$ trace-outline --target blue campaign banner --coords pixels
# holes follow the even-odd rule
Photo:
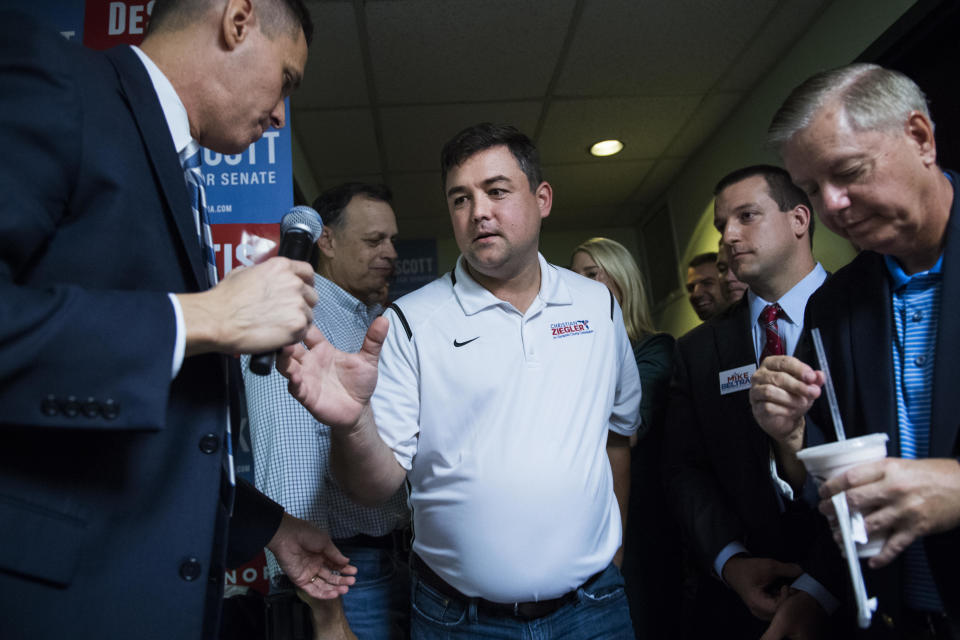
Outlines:
[[[262,223],[277,223],[293,205],[292,170],[292,147],[289,117],[286,126],[280,130],[272,129],[265,132],[262,138],[240,154],[227,156],[204,148],[203,163],[208,209],[211,224]],[[288,98],[285,103],[286,113],[290,113]]]
[[[425,285],[437,278],[438,274],[437,241],[432,239],[403,239],[395,241],[395,248],[398,255],[395,265],[395,277],[390,286],[389,299],[394,300]]]
[[[23,0],[0,0],[0,9],[15,9],[28,14],[54,27],[67,39],[72,41],[83,42],[84,2],[76,0],[47,0],[43,2],[23,2]]]

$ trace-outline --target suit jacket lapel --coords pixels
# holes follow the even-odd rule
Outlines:
[[[202,259],[202,254],[182,169],[161,108],[148,74],[136,54],[127,45],[106,51],[106,55],[116,69],[122,93],[127,101],[142,137],[162,193],[181,239],[192,270],[197,288],[204,288],[207,282]]]
[[[899,434],[897,428],[897,414],[892,355],[892,313],[890,288],[885,267],[879,255],[873,254],[861,263],[862,277],[855,278],[859,285],[849,291],[849,303],[851,308],[850,323],[848,327],[851,349],[851,364],[857,389],[855,396],[861,400],[860,404],[855,406],[847,400],[839,398],[841,408],[847,408],[847,415],[841,415],[848,430],[852,436],[851,427],[860,422],[868,432],[885,431],[890,438],[890,453],[899,455]]]
[[[749,304],[746,295],[730,312],[713,324],[715,335],[714,340],[717,347],[718,373],[724,371],[756,363],[756,355],[753,340]],[[728,424],[749,442],[756,455],[760,455],[765,459],[768,454],[766,437],[753,418],[747,395],[748,391],[744,390],[732,394],[739,399],[742,395],[742,402],[736,403],[736,413],[732,415],[722,415],[717,418]],[[719,385],[719,377],[713,383]]]
[[[956,363],[952,360],[960,351],[960,272],[960,199],[957,192],[960,187],[960,177],[951,173],[954,190],[954,198],[946,232],[947,238],[942,268],[943,275],[935,355],[931,425],[930,457],[954,457],[960,413],[960,394],[957,387]]]

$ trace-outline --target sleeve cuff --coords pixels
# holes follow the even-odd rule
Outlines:
[[[839,601],[822,585],[818,581],[808,574],[804,573],[795,580],[791,585],[795,589],[806,592],[816,600],[827,613],[828,615],[832,615],[839,606]]]
[[[783,500],[791,501],[795,500],[795,495],[792,487],[778,475],[775,452],[772,443],[769,448],[769,465],[771,478],[780,495]],[[780,509],[783,510],[783,504]]]
[[[172,362],[171,379],[176,378],[182,366],[185,353],[186,329],[181,305],[175,294],[171,293],[168,294],[174,312],[176,327],[176,336]]]
[[[722,572],[723,568],[728,560],[735,555],[743,553],[744,555],[749,553],[745,546],[738,541],[733,541],[726,545],[717,556],[713,565],[716,575],[723,581]]]

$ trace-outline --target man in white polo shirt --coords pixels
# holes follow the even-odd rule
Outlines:
[[[393,304],[383,320],[375,321],[359,354],[338,353],[314,329],[302,346],[287,349],[277,365],[291,380],[291,392],[321,421],[332,426],[331,465],[343,487],[357,499],[373,503],[389,497],[406,479],[410,481],[414,523],[412,637],[520,637],[533,628],[544,638],[634,638],[619,570],[611,562],[621,543],[622,528],[618,498],[629,470],[628,437],[637,427],[641,385],[618,305],[604,286],[547,263],[538,252],[540,223],[552,209],[552,187],[541,178],[538,154],[530,139],[512,127],[483,124],[465,129],[445,145],[442,157],[444,191],[461,255],[453,272]]]

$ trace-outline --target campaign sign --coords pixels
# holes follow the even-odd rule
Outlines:
[[[262,262],[277,253],[280,233],[279,224],[275,222],[271,224],[245,223],[212,225],[211,230],[214,243],[215,261],[221,279],[233,269],[241,266],[249,266]]]
[[[398,257],[395,266],[395,277],[390,286],[389,297],[394,300],[423,286],[436,279],[438,275],[438,264],[436,239],[407,239],[395,241],[395,247]]]
[[[87,0],[82,43],[88,47],[99,51],[123,44],[138,45],[144,37],[147,23],[153,7],[153,1],[135,0]]]
[[[242,153],[234,155],[225,155],[204,148],[202,160],[209,219],[212,224],[255,223],[277,223],[293,205],[292,166],[292,143],[288,117],[288,125],[282,129],[268,129],[261,138]],[[289,115],[289,98],[284,105]]]

